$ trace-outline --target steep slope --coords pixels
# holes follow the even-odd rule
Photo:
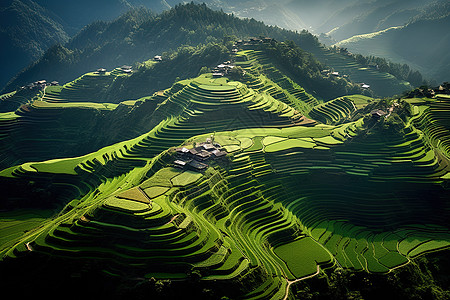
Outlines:
[[[62,86],[46,87],[44,91],[27,95],[29,102],[16,111],[0,113],[1,162],[0,183],[3,199],[0,203],[0,266],[6,275],[4,290],[30,289],[37,295],[63,292],[77,287],[79,292],[94,297],[155,297],[174,299],[187,289],[194,298],[284,299],[294,281],[322,274],[324,269],[340,268],[382,274],[406,264],[420,255],[450,247],[448,188],[450,169],[448,113],[450,109],[449,97],[443,94],[430,99],[377,100],[366,96],[351,95],[324,102],[307,91],[291,76],[318,63],[292,45],[272,42],[243,45],[232,58],[236,70],[223,77],[209,73],[176,82],[172,87],[138,99],[105,104],[106,99],[118,99],[114,84],[129,83],[133,90],[147,82],[145,73],[164,63],[143,64],[142,70],[131,75],[119,69],[104,73],[88,73]],[[280,63],[288,52],[291,66]],[[375,108],[389,113],[382,116],[370,112]],[[19,96],[13,93],[4,96],[7,100]]]
[[[450,35],[447,29],[450,25],[450,21],[449,4],[440,11],[445,13],[443,16],[429,19],[419,19],[405,26],[397,27],[382,31],[364,35],[356,36],[338,43],[337,46],[346,48],[350,51],[367,55],[372,55],[386,58],[396,62],[405,63],[418,70],[428,78],[439,82],[448,80],[448,68],[450,64],[450,57],[446,49],[450,48]],[[427,41],[423,43],[417,41]]]
[[[230,73],[231,77],[242,82],[257,93],[264,93],[280,102],[280,111],[288,107],[296,111],[291,116],[310,116],[310,112],[315,113],[322,102],[357,93],[371,94],[344,78],[322,74],[323,65],[310,54],[302,50],[292,43],[281,43],[273,41],[239,46],[241,50],[234,54],[224,45],[216,44],[200,47],[186,47],[159,63],[152,61],[142,63],[138,69],[131,73],[125,73],[119,68],[104,73],[90,72],[62,86],[48,86],[43,90],[28,88],[1,96],[0,108],[4,113],[0,127],[3,133],[3,153],[0,165],[4,168],[27,161],[85,155],[102,147],[141,135],[172,114],[162,113],[165,106],[166,93],[163,87],[178,79],[196,77],[202,69],[213,68],[224,61],[231,60],[239,71]],[[379,87],[374,86],[374,91],[382,91],[384,82],[389,82],[383,77]],[[168,95],[175,94],[182,85],[174,85]],[[368,74],[374,77],[381,72],[373,71]],[[134,122],[128,123],[126,118],[132,118]],[[82,102],[91,102],[86,107]],[[40,100],[30,105],[32,100]],[[34,148],[27,147],[31,142]],[[349,114],[345,110],[342,116]]]
[[[435,121],[448,119],[449,98],[429,99],[406,99],[400,102],[379,104],[394,107],[390,115],[381,120],[368,116],[336,126],[310,123],[296,116],[295,110],[263,93],[259,94],[242,83],[213,78],[208,74],[176,84],[158,108],[173,115],[137,138],[118,143],[82,157],[26,163],[5,170],[1,173],[4,190],[12,194],[3,206],[28,208],[27,193],[42,189],[51,194],[38,205],[48,208],[65,206],[57,216],[20,235],[21,227],[6,227],[9,235],[17,237],[2,246],[2,269],[7,271],[9,288],[29,287],[37,293],[49,291],[42,282],[55,282],[54,291],[61,291],[78,282],[79,290],[95,295],[131,294],[137,284],[170,278],[171,291],[147,287],[147,295],[172,298],[189,284],[192,295],[200,295],[205,288],[211,288],[218,299],[223,296],[256,299],[282,299],[286,294],[288,282],[317,274],[321,269],[336,266],[352,270],[385,273],[424,253],[450,247],[447,192],[444,187],[448,182],[448,149],[435,138],[441,135],[448,136],[448,130]],[[193,149],[207,154],[210,147],[220,147],[225,155],[200,161]],[[346,103],[335,101],[321,111],[325,114],[348,108]],[[11,189],[14,184],[34,181],[34,186],[19,190]],[[401,114],[407,121],[395,122]],[[412,117],[402,115],[411,108]],[[114,284],[104,291],[107,281]],[[92,285],[92,275],[97,277],[96,284]],[[35,279],[36,269],[42,276]],[[33,106],[42,105],[38,100]]]
[[[36,60],[51,46],[57,43],[64,43],[68,41],[69,37],[59,19],[50,13],[49,11],[30,0],[13,0],[9,1],[2,1],[0,5],[0,43],[2,47],[0,62],[2,69],[0,76],[0,86],[3,87],[16,74],[31,63]]]
[[[414,1],[366,1],[357,3],[355,6],[342,8],[338,14],[330,18],[327,25],[320,27],[320,32],[326,33],[338,42],[353,36],[383,30],[395,26],[400,26],[406,24],[411,19],[422,14],[423,9],[433,2],[429,0],[425,1],[414,0]],[[353,16],[348,13],[354,12],[357,11]],[[340,25],[339,19],[344,20]]]
[[[379,69],[373,66],[369,66],[358,61],[357,57],[344,48],[332,48],[324,46],[321,46],[308,49],[307,47],[307,51],[311,52],[315,57],[325,65],[331,67],[337,72],[339,76],[348,76],[349,80],[356,83],[369,85],[376,95],[383,97],[387,97],[400,94],[411,89],[412,86],[410,82],[400,79],[388,72]]]
[[[41,59],[21,73],[5,87],[5,91],[13,91],[16,87],[45,78],[53,77],[53,73],[58,76],[57,81],[66,82],[79,75],[102,67],[109,69],[124,64],[132,64],[153,58],[153,56],[169,50],[174,50],[182,45],[197,45],[203,43],[223,41],[225,36],[232,35],[242,38],[246,38],[254,36],[270,36],[278,40],[293,40],[299,44],[317,42],[315,38],[308,34],[300,34],[274,27],[270,27],[252,19],[240,19],[222,12],[209,9],[204,5],[187,4],[178,6],[155,17],[149,10],[142,8],[131,11],[112,22],[96,22],[85,28],[63,46],[58,46],[48,50]]]

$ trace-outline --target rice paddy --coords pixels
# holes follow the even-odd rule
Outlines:
[[[5,186],[13,182],[51,184],[56,206],[60,206],[59,214],[33,213],[28,209],[2,215],[0,252],[2,261],[15,262],[27,257],[49,261],[48,269],[57,270],[59,262],[74,261],[80,266],[98,266],[107,276],[118,277],[132,275],[138,278],[189,280],[194,271],[203,282],[245,282],[254,274],[255,278],[239,297],[249,299],[282,299],[286,294],[287,282],[307,277],[327,268],[340,268],[377,273],[386,273],[425,253],[450,247],[448,191],[449,157],[449,99],[404,99],[416,107],[400,135],[388,135],[369,126],[363,116],[353,119],[372,99],[358,95],[340,98],[322,104],[270,64],[263,64],[267,75],[256,76],[254,65],[265,58],[257,50],[238,53],[238,62],[249,72],[246,83],[214,78],[209,74],[178,82],[170,88],[143,100],[120,105],[104,104],[81,96],[106,84],[109,78],[88,74],[71,83],[47,91],[45,97],[14,114],[0,115],[0,138],[6,141],[13,132],[23,130],[21,124],[44,124],[73,109],[101,112],[113,118],[122,110],[137,113],[131,137],[80,156],[47,160],[45,154],[34,153],[27,157],[42,158],[16,164],[2,170],[0,174]],[[224,152],[223,156],[214,156],[205,145],[217,147]],[[147,130],[144,124],[149,114],[155,126]],[[14,164],[6,151],[1,160]],[[199,147],[204,147],[202,156],[197,156]],[[17,191],[17,199],[24,197]]]

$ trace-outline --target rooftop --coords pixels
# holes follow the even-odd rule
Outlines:
[[[371,111],[371,115],[375,117],[380,117],[386,115],[386,111],[385,113],[383,110],[379,109],[375,109]]]
[[[177,148],[176,151],[182,153],[188,153],[191,151],[185,147],[181,147],[183,148]]]
[[[212,154],[216,157],[221,157],[226,155],[227,153],[228,152],[217,150],[218,149],[214,150],[213,149]]]
[[[189,164],[189,166],[190,166],[198,170],[200,170],[204,169],[208,167],[208,165],[200,162],[196,160],[192,160]]]
[[[205,159],[210,157],[211,155],[212,154],[207,151],[203,150],[202,150],[196,154],[196,156],[202,159]]]
[[[208,150],[213,150],[217,148],[213,145],[209,143],[204,144],[202,145],[203,149]]]

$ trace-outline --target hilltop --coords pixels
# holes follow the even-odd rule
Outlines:
[[[103,67],[109,69],[119,65],[125,64],[129,65],[149,59],[165,51],[174,50],[182,45],[189,45],[194,46],[204,43],[221,41],[229,35],[241,38],[264,36],[269,36],[278,40],[292,40],[299,44],[317,43],[317,39],[309,34],[300,34],[275,27],[270,27],[252,19],[240,19],[222,12],[209,9],[204,5],[187,4],[176,6],[172,9],[156,16],[145,8],[131,10],[114,21],[108,22],[94,22],[85,28],[64,45],[57,45],[51,48],[37,61],[21,73],[6,86],[4,90],[9,92],[17,87],[44,78],[56,78],[61,82],[65,82],[88,71]]]
[[[63,4],[57,1],[14,0],[2,4],[13,3],[8,10],[4,10],[5,14],[4,20],[15,25],[16,29],[20,28],[20,34],[10,34],[17,30],[8,30],[9,37],[5,43],[20,36],[20,43],[13,43],[14,47],[21,49],[27,45],[33,45],[34,50],[24,53],[8,52],[8,60],[4,64],[9,72],[2,72],[3,82],[0,86],[4,87],[7,81],[33,61],[37,66],[29,66],[25,73],[15,77],[3,91],[11,91],[17,86],[51,76],[43,71],[55,67],[60,81],[65,82],[90,70],[88,64],[93,62],[83,61],[78,55],[93,56],[106,67],[113,67],[104,56],[113,55],[125,64],[131,64],[145,59],[141,51],[149,51],[147,58],[155,53],[159,54],[168,49],[172,50],[181,45],[197,45],[196,37],[179,38],[187,33],[182,30],[178,33],[172,32],[177,41],[169,47],[163,46],[154,36],[160,32],[149,32],[146,37],[155,47],[136,43],[134,29],[147,30],[149,28],[140,28],[140,22],[133,19],[137,17],[144,21],[150,21],[150,17],[169,10],[179,9],[181,1],[143,1],[139,0],[119,1],[107,1],[109,5],[104,5],[104,1],[67,1]],[[402,26],[434,9],[433,1],[360,1],[356,4],[351,0],[345,1],[323,0],[314,2],[285,0],[274,3],[265,1],[242,1],[222,0],[220,1],[204,1],[209,8],[220,10],[240,18],[253,18],[269,25],[273,25],[299,32],[305,29],[318,35],[322,41],[329,45],[356,35],[367,34],[397,26]],[[280,34],[273,28],[269,29],[252,25],[251,31],[242,24],[234,27],[236,22],[226,19],[233,24],[230,28],[222,22],[214,22],[213,18],[222,19],[218,15],[208,16],[208,23],[201,20],[194,21],[204,30],[210,26],[217,26],[227,29],[220,32],[207,33],[208,42],[219,40],[229,33],[242,38],[253,36],[271,36],[280,40],[296,40],[295,35]],[[411,56],[406,60],[389,50],[390,55],[386,56],[386,51],[379,53],[381,57],[389,58],[398,63],[408,63],[414,68],[422,71],[439,82],[442,77],[433,77],[435,72],[421,66],[420,57]],[[34,22],[35,15],[47,26],[38,32],[51,36],[51,42],[45,44],[24,32],[30,33],[41,27],[26,25]],[[41,57],[44,51],[56,44],[61,44],[48,52],[71,61],[69,70],[75,70],[67,78],[60,68],[61,62],[54,57]],[[142,11],[144,7],[147,11],[144,16],[129,16],[130,22],[114,21],[129,10]],[[105,45],[96,41],[94,36],[105,38],[104,30],[108,31],[116,41],[116,45]],[[86,34],[76,39],[82,44],[66,44],[67,40],[76,36],[80,30]],[[20,7],[22,20],[15,18],[11,7]],[[202,11],[193,14],[187,18],[187,22],[206,14]],[[111,34],[111,28],[123,27],[124,31],[118,34]],[[188,26],[191,34],[200,30],[195,26]],[[92,53],[86,47],[97,49],[99,57]],[[47,62],[36,62],[37,58]],[[112,22],[115,26],[104,25]],[[170,18],[169,22],[179,22]],[[134,52],[130,52],[130,46],[134,48]],[[95,21],[94,27],[89,25]],[[7,23],[4,28],[9,28]]]
[[[64,45],[57,45],[46,51],[43,57],[15,77],[4,90],[11,91],[17,88],[42,79],[50,81],[56,80],[62,83],[67,82],[81,74],[101,68],[111,69],[123,64],[140,68],[139,62],[151,59],[156,55],[163,55],[166,60],[181,45],[200,46],[209,43],[226,42],[235,39],[247,39],[251,37],[270,37],[280,42],[292,41],[302,50],[314,54],[314,59],[318,60],[310,72],[293,78],[313,94],[317,93],[320,98],[329,99],[335,96],[326,95],[327,90],[316,90],[308,81],[317,82],[323,74],[317,74],[318,68],[326,74],[336,72],[340,74],[339,79],[349,80],[354,84],[371,86],[370,91],[379,96],[390,96],[401,93],[421,84],[422,80],[418,73],[419,80],[409,82],[409,69],[404,72],[395,72],[394,68],[387,67],[380,70],[372,70],[366,62],[361,63],[358,58],[342,55],[320,44],[315,36],[306,31],[295,32],[265,25],[252,19],[241,19],[218,11],[214,11],[203,5],[188,4],[180,5],[157,16],[145,9],[133,10],[111,22],[96,22],[88,26]],[[159,78],[153,77],[152,84],[149,88],[158,89],[166,88],[173,84],[176,77],[185,78],[184,73],[194,76],[205,64],[183,67],[180,59],[178,64],[173,63],[168,70],[173,70],[169,82],[166,71]],[[207,62],[216,59],[217,63],[223,59],[220,55],[207,57]],[[347,83],[343,83],[340,95],[344,95]],[[132,93],[134,91],[123,86],[122,92]],[[177,52],[184,51],[182,46]],[[230,44],[227,51],[231,51]]]
[[[449,86],[443,84],[429,97],[416,91],[405,97],[375,99],[345,77],[322,72],[323,65],[310,54],[292,43],[267,39],[232,40],[195,47],[183,47],[160,62],[154,60],[141,62],[133,72],[126,66],[87,73],[65,84],[18,91],[1,96],[3,104],[23,101],[20,107],[0,114],[1,163],[0,182],[4,197],[0,204],[0,266],[5,273],[4,291],[33,290],[35,295],[60,294],[76,288],[79,293],[96,297],[179,298],[180,293],[190,290],[186,298],[205,299],[237,298],[252,299],[282,299],[305,290],[294,282],[305,279],[312,285],[343,288],[338,294],[349,296],[351,291],[369,298],[380,276],[389,276],[407,268],[414,278],[422,273],[414,267],[422,255],[450,248],[448,190],[450,169]],[[439,297],[445,294],[446,285],[436,281],[426,290],[425,282],[415,282],[409,295]],[[353,287],[338,280],[350,273],[369,288]],[[164,75],[168,77],[159,90],[149,83]],[[319,47],[324,55],[336,60],[342,56]],[[377,290],[376,296],[389,297],[393,289]],[[378,70],[371,70],[367,76],[383,75]],[[422,272],[427,279],[440,272]],[[332,293],[312,286],[313,292]],[[181,63],[190,67],[169,68]]]
[[[225,61],[233,61],[236,66],[234,77],[245,82],[247,86],[259,91],[264,92],[291,106],[300,113],[307,115],[314,105],[343,95],[359,93],[371,93],[343,78],[320,73],[324,66],[308,53],[303,51],[292,43],[282,43],[272,40],[262,43],[256,41],[251,44],[238,46],[249,48],[236,56],[226,45],[234,42],[195,47],[185,47],[165,58],[163,62],[146,61],[131,73],[126,73],[119,67],[105,73],[91,72],[61,86],[41,85],[4,95],[0,107],[2,112],[26,109],[25,114],[36,112],[28,104],[30,99],[40,99],[63,106],[54,105],[55,109],[67,106],[77,116],[84,115],[87,121],[76,125],[68,112],[39,127],[28,127],[29,123],[20,121],[9,131],[8,140],[3,150],[8,159],[3,160],[0,166],[4,168],[25,161],[84,155],[97,149],[120,141],[124,138],[134,138],[144,133],[163,120],[166,115],[152,114],[156,106],[163,105],[163,97],[150,97],[178,80],[192,78],[204,73],[210,72],[218,65]],[[82,110],[70,105],[71,102],[83,102],[88,101],[96,103],[93,107],[100,108],[101,114],[96,110]],[[59,146],[54,148],[52,139],[35,140],[34,137],[49,135],[60,135],[56,140]],[[77,141],[73,141],[66,138],[75,130],[79,132]],[[134,123],[121,123],[127,118],[127,114],[133,114]],[[28,150],[26,145],[31,139],[36,147]],[[122,104],[123,100],[128,100],[135,105],[131,106]],[[97,131],[105,132],[98,136],[92,133]],[[123,120],[118,124],[114,124],[116,119]],[[41,151],[36,152],[39,143]],[[28,138],[23,139],[23,131]],[[58,127],[58,134],[53,130]],[[101,103],[109,103],[106,107]]]

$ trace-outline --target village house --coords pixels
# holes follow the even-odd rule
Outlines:
[[[175,160],[174,162],[174,166],[177,167],[179,167],[184,168],[188,162],[187,161],[179,160]]]
[[[185,169],[185,168],[198,170],[202,170],[208,167],[208,161],[213,160],[219,159],[227,155],[227,152],[221,149],[221,145],[217,143],[214,143],[214,137],[208,138],[203,142],[197,145],[195,143],[193,148],[181,147],[175,149],[177,156],[173,163],[174,167]]]
[[[207,164],[203,163],[200,162],[196,160],[191,160],[193,161],[190,161],[188,165],[190,165],[188,166],[195,170],[203,170],[207,168],[208,166]]]
[[[376,110],[372,110],[370,114],[372,115],[372,118],[378,119],[387,114],[387,113],[380,109],[374,109]]]
[[[132,73],[132,66],[123,65],[120,69],[123,70],[121,71],[125,73],[129,74],[127,73]]]
[[[213,77],[216,78],[222,77],[226,75],[231,70],[235,67],[235,66],[231,64],[231,61],[226,61],[216,66],[213,70]]]

